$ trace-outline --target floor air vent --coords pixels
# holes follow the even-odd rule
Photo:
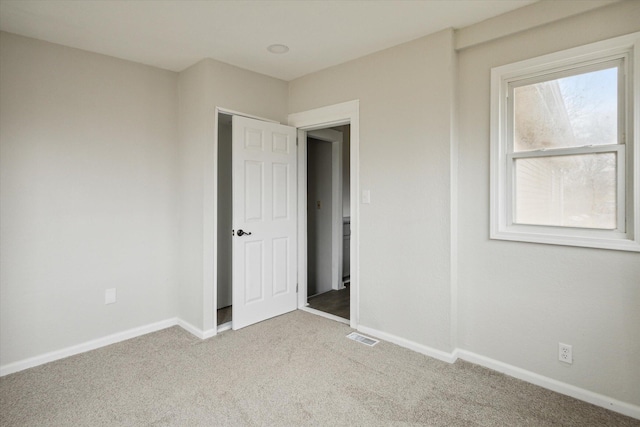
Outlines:
[[[379,341],[359,334],[360,333],[353,332],[346,336],[348,338],[353,340],[364,344],[369,346],[373,346],[377,344]]]

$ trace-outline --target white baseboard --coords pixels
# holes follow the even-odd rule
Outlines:
[[[207,339],[217,335],[217,330],[215,329],[210,329],[203,332],[202,339]]]
[[[454,363],[458,358],[496,371],[541,387],[557,392],[636,419],[640,419],[640,406],[638,406],[568,384],[538,374],[465,350],[457,349],[450,353],[428,347],[403,338],[368,327],[360,325],[358,331],[434,358],[449,363]]]
[[[640,419],[640,407],[629,403],[624,402],[562,382],[504,363],[499,361],[464,350],[457,349],[455,353],[460,359],[503,373],[507,375],[571,397],[608,409],[633,418]]]
[[[371,328],[359,325],[357,330],[361,332],[392,343],[442,361],[449,363],[454,363],[456,360],[455,352],[449,353],[426,346],[394,335]]]
[[[193,335],[201,339],[207,339],[217,334],[217,331],[215,329],[211,329],[204,331],[181,319],[177,319],[177,325],[181,327]]]
[[[0,377],[57,360],[96,349],[167,328],[178,325],[195,336],[201,339],[207,339],[217,334],[214,329],[204,331],[179,318],[172,318],[135,328],[62,349],[29,358],[2,366],[0,366]]]
[[[505,374],[539,386],[622,414],[633,418],[640,419],[640,406],[624,402],[534,373],[466,350],[458,349],[449,353],[416,343],[407,339],[360,325],[358,331],[448,363],[454,363],[458,358]],[[200,339],[206,339],[216,335],[217,331],[213,329],[204,331],[179,318],[171,318],[104,337],[66,348],[5,365],[0,367],[0,377],[74,355],[96,349],[177,325]]]
[[[178,318],[172,318],[117,333],[83,343],[29,358],[2,366],[0,366],[0,376],[3,376],[54,361],[116,343],[171,327],[178,324]]]

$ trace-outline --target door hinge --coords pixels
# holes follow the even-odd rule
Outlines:
[[[296,287],[296,293],[298,293],[299,284],[297,282]]]

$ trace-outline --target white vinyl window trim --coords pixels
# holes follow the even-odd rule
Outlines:
[[[632,251],[640,251],[640,32],[631,34],[491,69],[491,119],[490,238],[494,239]],[[512,90],[519,85],[550,80],[564,76],[605,68],[605,64],[613,64],[620,69],[619,78],[623,79],[622,90],[619,94],[618,144],[514,152],[512,139],[513,113],[509,99]],[[514,222],[514,172],[513,165],[516,159],[545,157],[596,153],[612,153],[616,154],[617,216],[617,226],[614,230],[556,226],[518,224]]]

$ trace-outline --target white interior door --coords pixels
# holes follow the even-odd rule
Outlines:
[[[233,329],[238,329],[296,309],[297,305],[297,210],[296,197],[297,191],[296,168],[296,128],[233,115],[232,129],[233,203],[232,273]]]

